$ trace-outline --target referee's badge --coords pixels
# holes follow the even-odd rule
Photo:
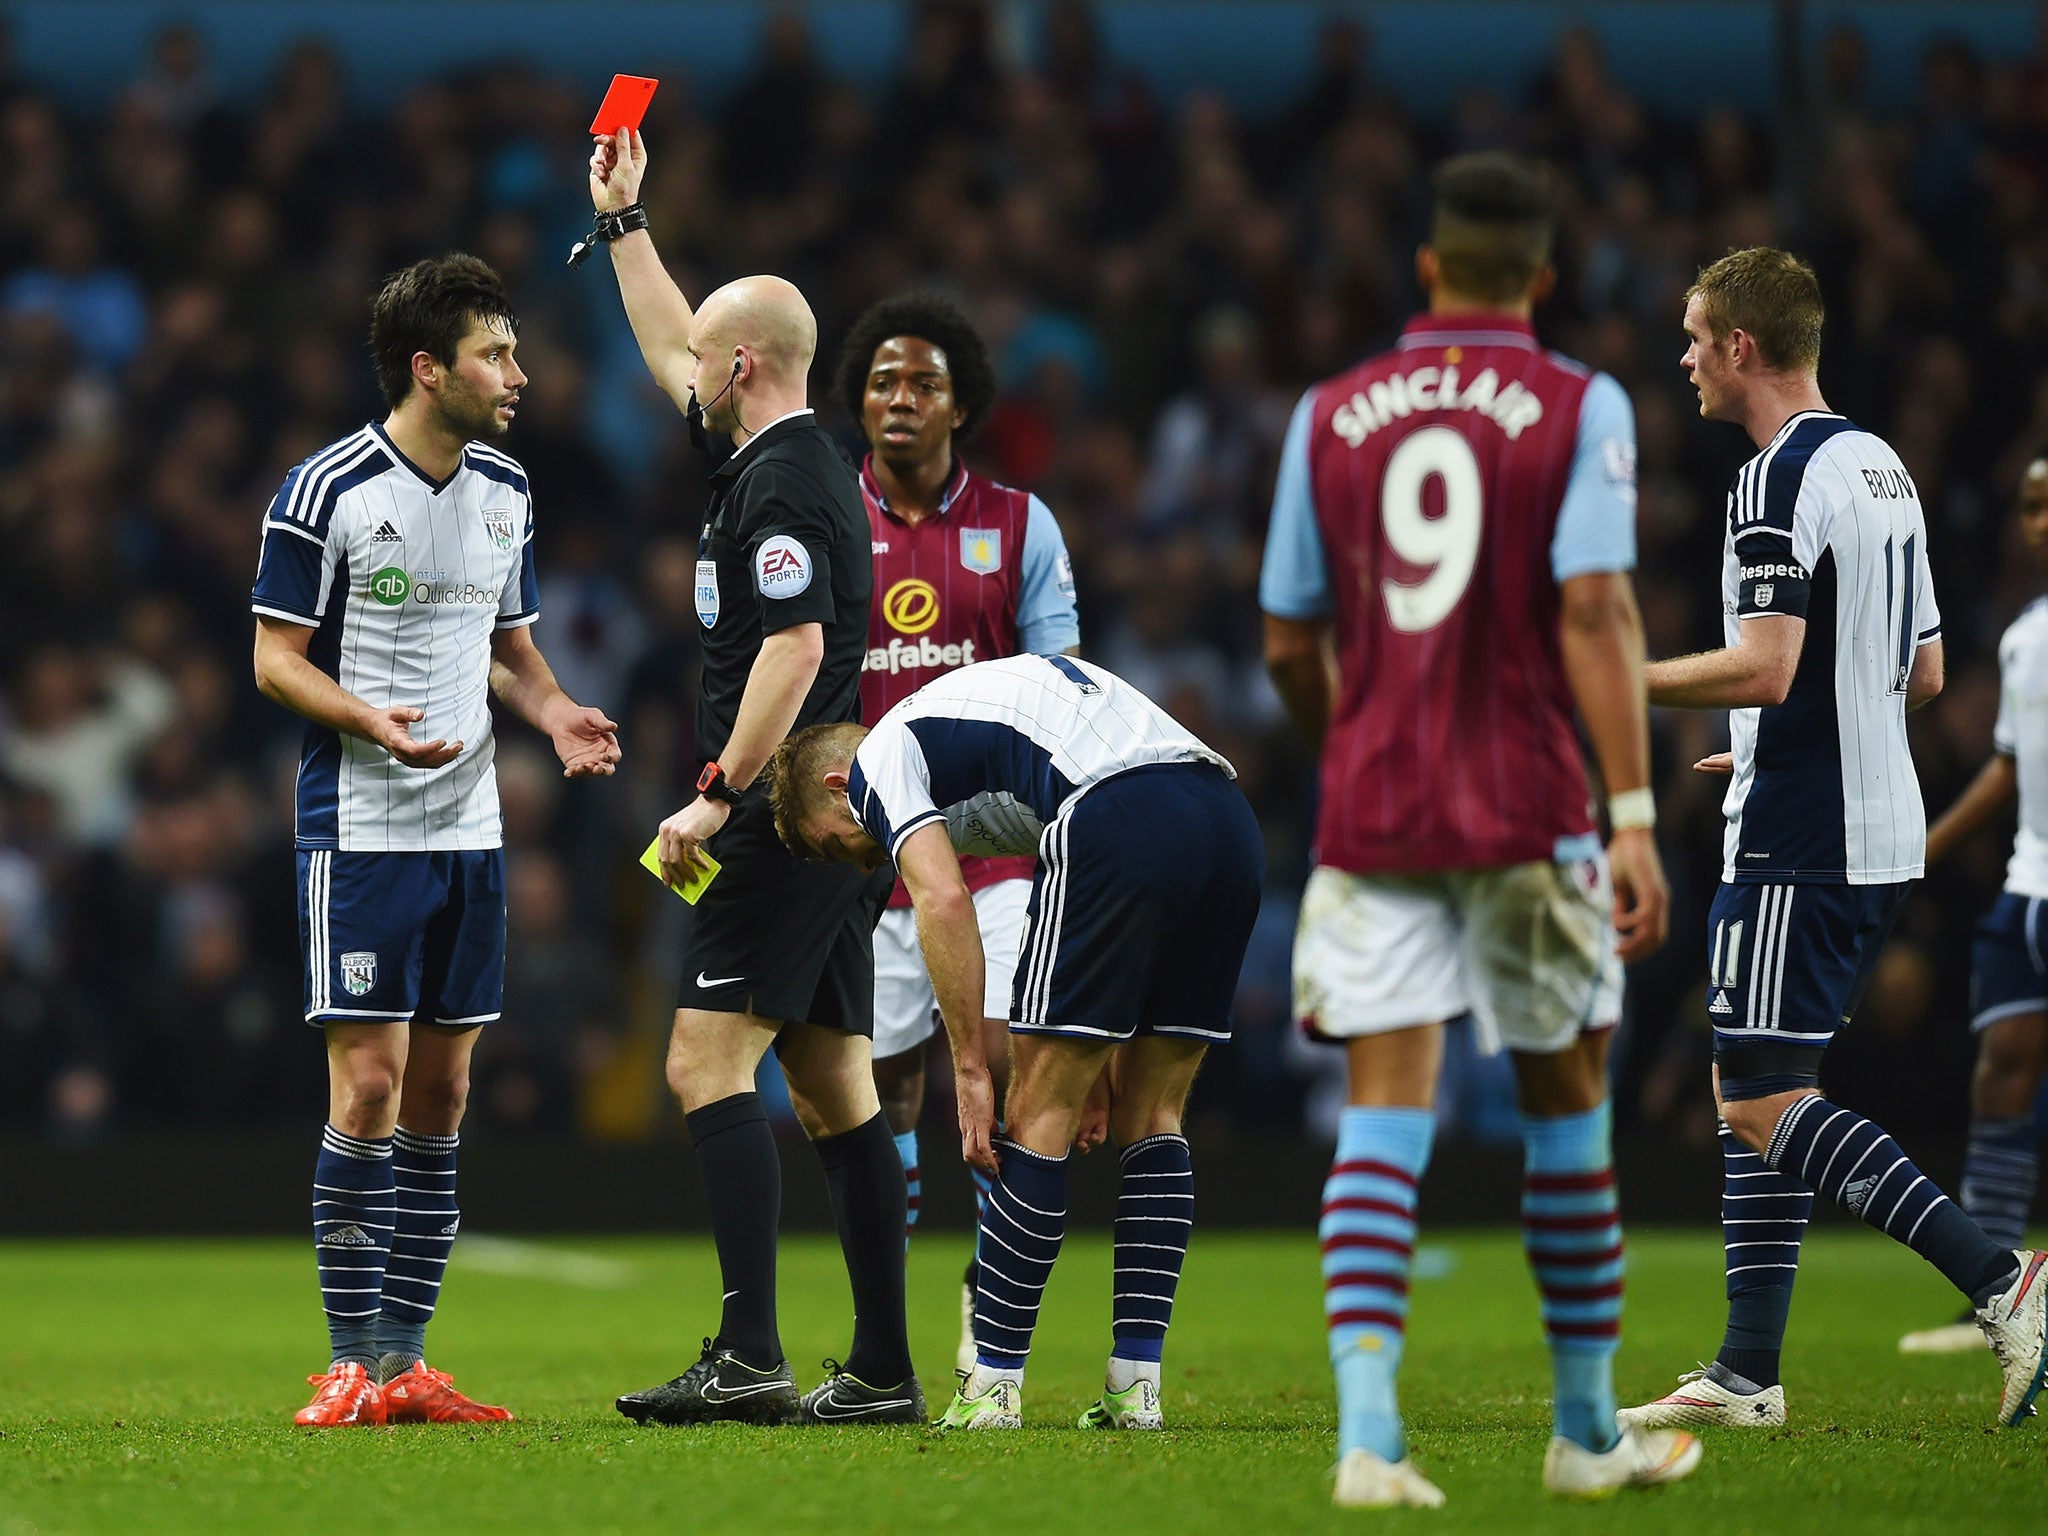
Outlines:
[[[1002,541],[1000,529],[978,528],[961,528],[960,533],[960,558],[964,569],[977,574],[995,574],[1002,566]]]
[[[362,997],[375,985],[378,969],[377,953],[368,951],[351,951],[342,953],[339,960],[344,988],[351,996]]]
[[[714,627],[720,614],[720,598],[715,560],[704,558],[697,562],[694,592],[696,611],[701,624],[707,629]]]

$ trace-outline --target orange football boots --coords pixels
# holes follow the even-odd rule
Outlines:
[[[318,1389],[311,1402],[295,1414],[294,1424],[310,1427],[337,1427],[386,1424],[387,1414],[383,1391],[361,1363],[345,1362],[334,1366],[329,1372],[310,1376],[306,1379]]]
[[[431,1368],[421,1360],[406,1371],[383,1384],[382,1391],[383,1416],[378,1422],[400,1423],[505,1423],[513,1417],[506,1408],[476,1402],[453,1387],[450,1374]]]

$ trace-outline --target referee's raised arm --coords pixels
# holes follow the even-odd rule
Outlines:
[[[701,764],[696,797],[660,826],[660,871],[671,884],[718,866],[687,918],[666,1076],[690,1127],[719,1258],[723,1293],[717,1334],[698,1360],[670,1381],[619,1397],[618,1410],[637,1421],[689,1423],[711,1420],[923,1423],[925,1408],[910,1357],[904,1308],[905,1173],[872,1081],[873,929],[892,884],[888,875],[797,859],[778,837],[771,805],[754,781],[778,743],[805,725],[857,722],[873,586],[870,526],[856,473],[809,409],[806,380],[817,348],[817,325],[801,292],[783,278],[760,274],[725,284],[692,307],[662,266],[636,200],[647,157],[637,133],[600,137],[590,163],[596,226],[572,262],[595,243],[608,243],[627,312],[649,369],[697,429],[731,436],[734,450],[711,470],[694,585],[701,663],[695,739]],[[775,1314],[775,1251],[781,1162],[754,1077],[772,1044],[827,1174],[855,1301],[852,1345],[843,1367],[801,1396],[781,1345]]]
[[[688,412],[694,368],[689,349],[693,308],[667,271],[652,242],[638,196],[648,160],[643,136],[631,129],[621,128],[615,135],[598,136],[590,160],[590,190],[599,221],[594,235],[608,245],[627,315],[646,364],[663,390]]]

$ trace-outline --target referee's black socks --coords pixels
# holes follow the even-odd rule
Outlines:
[[[718,1342],[749,1365],[768,1370],[784,1360],[776,1319],[776,1249],[781,1188],[779,1156],[770,1125],[757,1093],[749,1091],[713,1102],[685,1115],[697,1152],[709,1216],[720,1265],[724,1298]],[[896,1244],[901,1252],[901,1170],[884,1132],[884,1144],[898,1177],[899,1205],[896,1220]]]
[[[907,1189],[904,1167],[885,1117],[880,1113],[850,1131],[817,1140],[814,1144],[824,1170],[848,1271],[855,1311],[853,1338],[844,1369],[859,1380],[877,1388],[898,1385],[913,1376],[905,1312],[905,1228],[907,1213]]]

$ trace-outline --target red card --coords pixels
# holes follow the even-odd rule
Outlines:
[[[614,77],[591,125],[590,132],[595,136],[614,134],[621,128],[638,130],[658,83],[655,79],[619,74]]]

